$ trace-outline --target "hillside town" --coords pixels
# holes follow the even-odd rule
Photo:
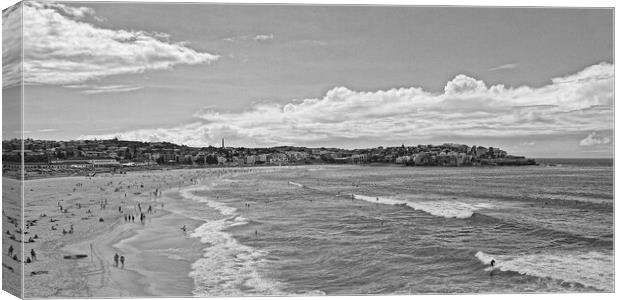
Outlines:
[[[310,148],[306,147],[284,146],[263,148],[225,147],[223,138],[221,147],[193,147],[165,142],[122,141],[117,139],[99,140],[54,141],[26,139],[24,143],[23,158],[26,175],[37,175],[101,171],[120,172],[127,170],[158,168],[201,167],[235,167],[265,165],[341,164],[394,164],[408,166],[450,166],[513,165],[536,165],[535,160],[519,156],[510,155],[505,151],[496,147],[470,146],[459,144],[447,143],[440,145],[427,145],[387,147],[379,147],[366,149]],[[3,141],[3,172],[19,172],[22,158],[21,141],[17,139]]]

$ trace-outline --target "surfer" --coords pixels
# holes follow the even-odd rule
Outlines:
[[[489,276],[493,276],[494,274],[494,269],[495,271],[494,264],[495,266],[495,261],[493,258],[490,263],[491,269],[491,270],[489,274]]]
[[[118,253],[115,253],[114,258],[115,266],[118,267],[119,257]]]
[[[125,257],[124,256],[120,256],[121,268],[124,268]]]

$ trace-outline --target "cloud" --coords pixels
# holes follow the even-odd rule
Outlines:
[[[599,137],[596,132],[591,132],[587,137],[580,141],[579,145],[582,146],[591,146],[598,145],[609,144],[611,141],[609,137]]]
[[[506,64],[502,65],[492,68],[489,69],[489,71],[495,71],[502,70],[513,69],[517,67],[519,65],[515,64],[512,64],[512,63],[510,64]]]
[[[93,94],[110,93],[126,92],[139,90],[145,87],[138,85],[107,85],[103,86],[91,85],[86,85],[80,84],[82,85],[65,85],[66,88],[81,89],[80,93],[89,95]]]
[[[22,66],[21,62],[22,48],[22,37],[20,33],[22,29],[21,24],[22,6],[20,2],[6,9],[2,13],[2,62],[3,86],[10,86],[22,84]]]
[[[80,83],[113,75],[140,73],[149,70],[165,70],[180,64],[192,65],[210,63],[218,59],[217,55],[197,51],[188,47],[186,42],[171,43],[168,34],[162,33],[128,30],[115,30],[100,28],[88,22],[88,18],[95,19],[95,11],[89,8],[72,6],[55,3],[23,2],[23,45],[24,49],[23,72],[24,84],[40,84],[63,85]],[[19,48],[21,41],[12,39],[5,34],[3,38],[3,59],[8,58],[3,66],[9,74],[4,82],[4,87],[18,84],[19,53],[5,53],[7,48],[12,49]],[[18,10],[3,12],[3,27],[19,28],[20,17]]]
[[[259,42],[270,40],[274,40],[274,35],[275,34],[272,33],[268,34],[259,34],[254,36],[248,35],[244,35],[229,37],[223,38],[224,41],[230,42],[232,43],[240,41],[247,41],[249,40]]]
[[[452,139],[457,137],[469,140],[473,138],[499,138],[510,140],[520,137],[526,142],[533,136],[579,136],[585,133],[613,129],[613,64],[603,63],[587,68],[575,74],[553,79],[549,85],[538,88],[524,86],[512,88],[501,85],[487,86],[483,81],[464,75],[459,75],[447,83],[443,93],[432,93],[417,87],[396,88],[376,91],[356,91],[343,87],[334,87],[320,98],[295,99],[283,104],[262,101],[241,112],[223,112],[212,108],[200,110],[194,114],[194,120],[189,124],[167,127],[120,132],[105,135],[87,136],[81,138],[102,138],[117,137],[125,139],[151,141],[168,141],[195,146],[217,144],[221,138],[226,138],[230,144],[249,146],[300,145],[341,145],[345,143],[363,143],[375,145],[382,143],[396,143],[445,137]]]
[[[254,37],[253,38],[254,41],[260,41],[273,40],[274,38],[274,37],[273,33],[267,35],[261,34],[262,35],[257,35]]]
[[[487,91],[486,85],[483,81],[472,78],[462,74],[455,76],[455,78],[447,83],[444,89],[446,94],[454,94],[475,93],[479,93]]]
[[[59,130],[52,128],[47,128],[45,129],[40,129],[36,131],[39,132],[44,133],[49,132],[54,132]]]

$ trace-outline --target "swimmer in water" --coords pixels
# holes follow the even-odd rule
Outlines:
[[[185,232],[187,228],[186,229],[186,225],[184,225],[181,227],[181,231],[182,230]]]

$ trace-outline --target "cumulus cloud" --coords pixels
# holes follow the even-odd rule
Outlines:
[[[186,43],[171,43],[168,34],[129,30],[115,30],[100,28],[87,21],[88,18],[96,19],[94,10],[84,7],[78,7],[55,3],[30,2],[23,2],[23,45],[24,49],[23,66],[23,78],[25,84],[42,84],[63,85],[79,83],[112,75],[139,73],[149,70],[159,70],[168,69],[180,64],[197,64],[210,63],[218,59],[217,55],[197,51],[188,47]],[[19,70],[19,53],[4,53],[6,48],[19,48],[22,41],[5,39],[3,34],[3,58],[9,58],[3,66],[7,70]],[[19,27],[20,15],[17,11],[3,13],[3,27]],[[4,82],[4,87],[20,83],[17,75],[8,75]]]
[[[591,132],[587,137],[580,141],[579,145],[582,146],[592,146],[596,145],[609,144],[611,141],[609,137],[604,137],[600,136],[595,132]]]
[[[482,93],[487,91],[487,87],[485,83],[481,80],[477,80],[466,75],[460,74],[455,77],[454,79],[447,83],[444,89],[446,94],[452,94],[475,93]]]
[[[240,112],[223,112],[210,108],[195,112],[193,123],[165,128],[146,129],[92,136],[85,136],[81,138],[117,138],[150,141],[168,141],[195,146],[215,144],[223,137],[240,145],[270,146],[286,144],[301,145],[341,144],[348,141],[406,141],[440,136],[470,138],[490,137],[511,138],[538,135],[571,135],[613,129],[613,64],[602,63],[587,68],[575,74],[553,79],[550,84],[539,88],[523,87],[510,88],[502,85],[487,86],[484,82],[461,74],[446,84],[444,93],[434,93],[415,87],[363,92],[335,86],[322,97],[294,100],[284,104],[264,102],[253,105],[250,109]]]

